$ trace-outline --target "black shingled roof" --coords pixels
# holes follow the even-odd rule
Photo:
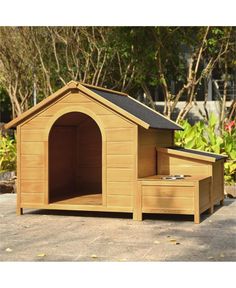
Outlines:
[[[181,151],[183,152],[195,154],[205,156],[211,157],[216,159],[217,160],[225,159],[228,157],[226,156],[217,154],[213,154],[208,152],[198,150],[194,150],[188,149],[182,147],[176,146],[172,146],[174,147],[168,147],[168,149],[171,149]]]
[[[111,92],[109,92],[101,90],[95,88],[87,87],[89,89],[97,94],[102,97],[116,105],[150,125],[150,128],[162,129],[177,130],[182,130],[182,128],[173,122],[169,120],[160,114],[156,113],[147,107],[141,104],[136,101],[131,97],[125,96]]]

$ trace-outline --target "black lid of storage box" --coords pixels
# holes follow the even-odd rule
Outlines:
[[[216,159],[217,160],[226,159],[227,157],[228,156],[217,154],[211,153],[203,151],[192,149],[188,149],[181,147],[177,146],[174,146],[170,147],[167,148],[171,149],[181,151],[183,152],[195,154],[205,156],[211,157]]]

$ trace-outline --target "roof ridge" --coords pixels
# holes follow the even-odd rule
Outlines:
[[[121,95],[124,96],[130,96],[126,93],[114,90],[108,88],[100,87],[102,86],[97,86],[89,84],[82,82],[76,82],[79,84],[88,88],[92,88],[103,91],[108,92],[115,94]]]

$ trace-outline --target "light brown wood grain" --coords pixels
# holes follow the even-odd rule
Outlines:
[[[174,208],[151,208],[143,207],[142,210],[143,213],[162,214],[180,214],[189,215],[193,215],[194,211],[193,209]]]
[[[195,224],[199,224],[200,222],[200,201],[199,196],[200,198],[199,187],[199,183],[197,183],[196,188],[194,194],[194,222]]]
[[[81,211],[89,211],[108,212],[125,212],[130,213],[133,211],[132,207],[121,207],[117,206],[109,207],[102,205],[79,204],[64,204],[58,203],[42,204],[28,203],[24,203],[23,205],[22,203],[22,208],[42,209],[54,210]]]
[[[135,181],[135,175],[133,169],[123,168],[107,168],[107,176],[108,182],[126,182],[131,181],[131,182]]]
[[[61,103],[63,103],[65,107],[65,104],[70,103],[81,103],[81,104],[85,103],[89,103],[90,101],[90,99],[86,96],[81,93],[70,93],[69,95],[63,98],[60,102]]]
[[[135,161],[135,155],[107,155],[107,167],[110,168],[127,168],[134,169]]]
[[[33,142],[21,142],[20,148],[21,150],[21,155],[44,155],[44,142],[35,142],[31,141]]]
[[[172,155],[164,153],[159,152],[157,157],[158,161],[158,174],[165,175],[181,175],[179,174],[188,175],[200,175],[198,176],[204,175],[209,176],[210,164],[197,159],[193,160],[192,158],[190,159],[186,157],[182,157],[178,155]]]
[[[17,215],[21,215],[23,214],[23,210],[21,204],[21,168],[21,129],[19,125],[17,128],[17,180],[16,184],[17,188],[17,196],[16,213]]]
[[[126,142],[107,142],[107,155],[133,155],[134,153],[132,142]]]
[[[39,181],[38,180],[34,180],[30,179],[32,180],[22,180],[21,183],[21,189],[22,193],[44,193],[44,182],[43,180]]]
[[[44,203],[44,194],[42,193],[22,193],[21,196],[21,200],[22,206],[25,204],[39,204],[39,205]]]
[[[21,168],[21,180],[45,180],[45,178],[44,169],[43,169],[40,167],[36,168]]]
[[[144,177],[153,175],[157,174],[157,155],[156,148],[165,146],[163,147],[169,146],[172,144],[173,140],[173,135],[171,131],[166,130],[150,129],[147,130],[140,127],[138,129],[138,177]]]
[[[132,204],[133,198],[134,197],[127,195],[107,195],[107,207],[132,207],[133,203]]]
[[[107,139],[108,142],[117,142],[132,141],[136,140],[134,132],[134,127],[130,127],[132,128],[108,128],[106,129]]]
[[[188,209],[193,209],[193,198],[189,197],[165,197],[147,196],[143,196],[142,201],[142,205],[144,209],[149,208],[170,208],[177,209],[175,208]]]
[[[208,207],[211,206],[211,181],[205,181],[201,180],[199,184],[199,201],[200,209],[205,206],[208,205]]]
[[[224,170],[223,161],[219,161],[213,164],[215,165],[212,166],[213,182],[213,200],[214,204],[216,204],[222,200],[223,198],[224,200],[224,180],[223,176],[224,174]]]
[[[33,130],[44,129],[50,119],[50,117],[44,117],[39,115],[39,116],[36,117],[28,121],[22,125],[22,129],[27,130]]]
[[[97,206],[98,205],[102,205],[102,194],[100,193],[98,194],[88,194],[77,196],[71,197],[73,196],[66,198],[65,196],[64,198],[62,197],[58,199],[55,199],[54,203],[57,204],[63,205],[67,204],[72,205],[93,205]]]
[[[118,182],[107,182],[107,195],[126,195],[133,196],[136,192],[133,182],[130,181],[126,182],[122,181],[124,182],[116,181]]]
[[[41,129],[37,129],[33,130],[31,129],[27,129],[21,128],[21,141],[24,142],[43,142],[46,138],[45,132],[43,128]]]
[[[188,197],[192,198],[194,195],[193,196],[194,191],[194,187],[176,186],[175,184],[166,186],[155,184],[157,185],[147,186],[143,187],[143,196],[147,196],[164,197],[183,197],[188,198]]]
[[[142,221],[142,211],[143,207],[142,198],[142,182],[138,180],[136,188],[136,193],[134,194],[133,201],[133,220],[138,221]]]
[[[131,122],[127,120],[120,116],[119,118],[118,116],[113,114],[114,115],[100,115],[100,118],[104,125],[105,129],[110,128],[132,128],[134,124]]]
[[[35,168],[40,167],[40,168],[44,167],[44,158],[43,154],[39,155],[35,155],[31,154],[29,155],[22,155],[21,158],[21,167],[24,168]]]

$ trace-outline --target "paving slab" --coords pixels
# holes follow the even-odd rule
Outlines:
[[[225,206],[217,206],[213,215],[203,214],[201,224],[193,224],[193,216],[175,215],[145,215],[142,222],[132,221],[132,215],[127,213],[110,213],[66,211],[56,211],[24,209],[24,216],[15,216],[16,198],[16,194],[0,194],[0,261],[129,261],[236,261],[236,199],[225,199]]]

